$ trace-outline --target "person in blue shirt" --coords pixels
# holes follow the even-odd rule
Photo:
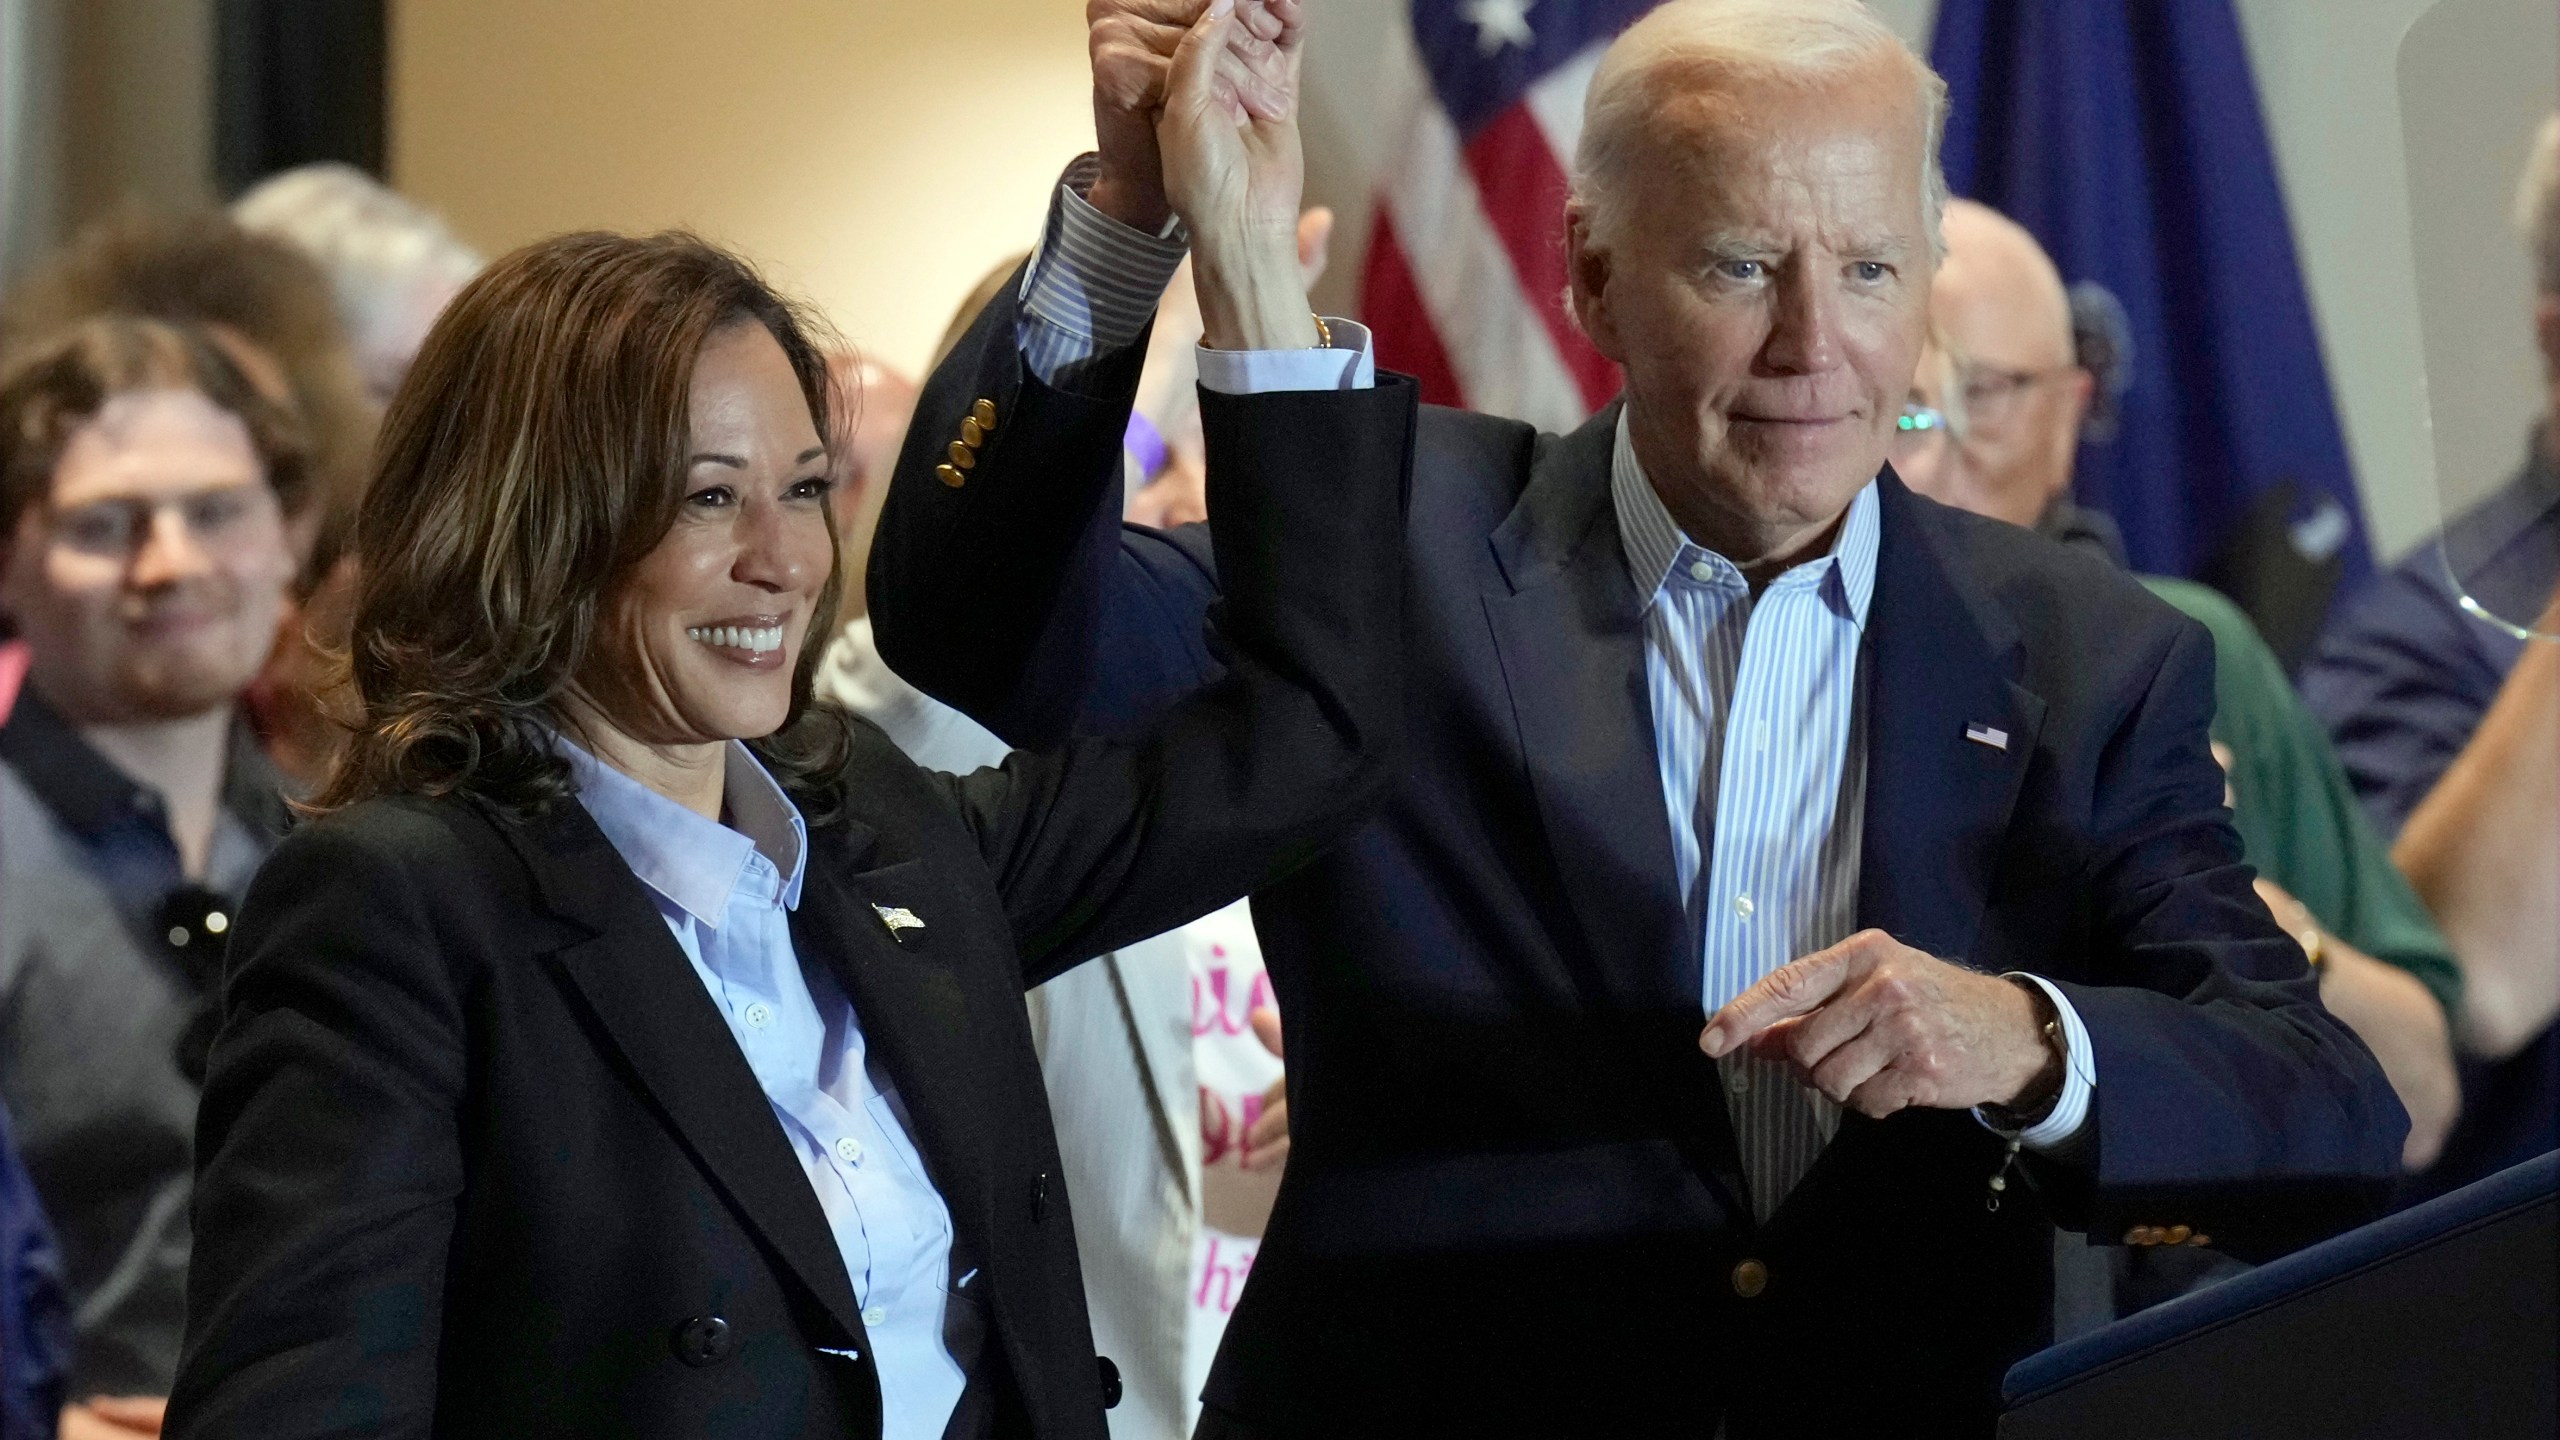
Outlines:
[[[58,1258],[40,1200],[18,1156],[5,1109],[0,1109],[0,1440],[51,1440],[65,1399],[69,1363],[71,1319]]]
[[[2328,725],[2352,781],[2380,829],[2395,837],[2393,857],[2434,912],[2465,968],[2466,999],[2455,1028],[2465,1050],[2463,1115],[2437,1164],[2411,1191],[2415,1198],[2449,1189],[2560,1145],[2560,1045],[2552,1026],[2560,1007],[2560,643],[2560,496],[2560,174],[2560,115],[2544,125],[2519,194],[2516,216],[2534,255],[2538,292],[2534,321],[2552,385],[2550,414],[2535,428],[2516,476],[2344,606],[2300,677],[2306,700]]]

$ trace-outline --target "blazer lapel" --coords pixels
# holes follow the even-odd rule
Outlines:
[[[995,1035],[974,1033],[993,1019],[972,1003],[955,964],[959,925],[935,923],[949,892],[930,883],[926,864],[918,859],[871,870],[859,868],[870,839],[867,828],[840,821],[811,831],[811,852],[792,929],[803,955],[828,963],[850,1000],[868,1048],[891,1081],[929,1175],[952,1215],[961,1254],[983,1257],[994,1219],[990,1158],[998,1138],[990,1131],[1002,1102],[985,1088],[987,1068],[1001,1061]],[[891,931],[884,909],[921,923]]]
[[[1649,1057],[1687,1124],[1693,1164],[1723,1185],[1734,1213],[1748,1215],[1738,1153],[1713,1069],[1693,1044],[1702,1023],[1702,959],[1687,931],[1670,843],[1648,688],[1641,602],[1628,574],[1609,490],[1618,407],[1613,405],[1571,435],[1542,445],[1520,503],[1490,539],[1509,591],[1483,597],[1549,850],[1599,971],[1593,978],[1612,1014],[1634,1017],[1643,1033],[1635,1052]]]
[[[2013,626],[1944,558],[1922,502],[1888,471],[1880,478],[1881,533],[1865,660],[1868,779],[1858,904],[1859,925],[1884,930],[1908,945],[1961,962],[1972,949],[1989,893],[1992,872],[2046,709],[2043,699],[2017,683],[2023,650]]]
[[[1093,962],[1105,967],[1117,1003],[1116,1009],[1148,1081],[1148,1098],[1164,1162],[1193,1204],[1198,1202],[1201,1149],[1197,1073],[1188,1024],[1178,1027],[1162,1024],[1150,997],[1186,994],[1191,980],[1190,962],[1177,933],[1124,948]]]
[[[825,1309],[846,1338],[861,1333],[854,1297],[832,1230],[764,1091],[706,990],[638,880],[581,806],[566,802],[529,827],[501,827],[527,863],[547,906],[590,936],[560,947],[551,957],[583,999],[677,1135],[742,1216]]]

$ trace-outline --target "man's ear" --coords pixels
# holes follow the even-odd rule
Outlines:
[[[2060,392],[2068,417],[2067,429],[2075,446],[2094,399],[2097,386],[2096,376],[2085,367],[2073,366],[2059,380]]]
[[[1578,203],[1569,205],[1566,211],[1568,276],[1568,308],[1580,328],[1604,357],[1623,364],[1622,346],[1616,332],[1608,301],[1608,287],[1612,272],[1611,255],[1594,239],[1587,211]]]

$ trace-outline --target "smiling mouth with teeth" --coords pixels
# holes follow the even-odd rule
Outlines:
[[[757,655],[777,651],[782,647],[784,631],[781,625],[754,627],[726,626],[690,627],[686,632],[689,638],[716,648],[740,649]]]

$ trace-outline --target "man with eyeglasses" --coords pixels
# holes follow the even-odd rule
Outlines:
[[[0,1094],[59,1237],[78,1322],[65,1437],[153,1433],[183,1337],[193,1122],[230,907],[288,821],[279,781],[242,721],[239,699],[270,651],[296,564],[290,521],[308,487],[298,421],[260,394],[222,343],[196,328],[112,317],[90,321],[20,352],[0,374],[0,609],[27,646],[27,680],[0,730]]]
[[[1931,286],[1932,343],[1924,353],[1890,453],[1898,475],[1932,498],[2102,552],[2119,565],[2125,563],[2121,540],[2110,518],[2072,503],[2070,492],[2075,455],[2084,427],[2104,400],[2097,378],[2077,356],[2069,297],[2050,258],[2024,229],[1977,202],[1952,200],[1943,219],[1948,251]]]

